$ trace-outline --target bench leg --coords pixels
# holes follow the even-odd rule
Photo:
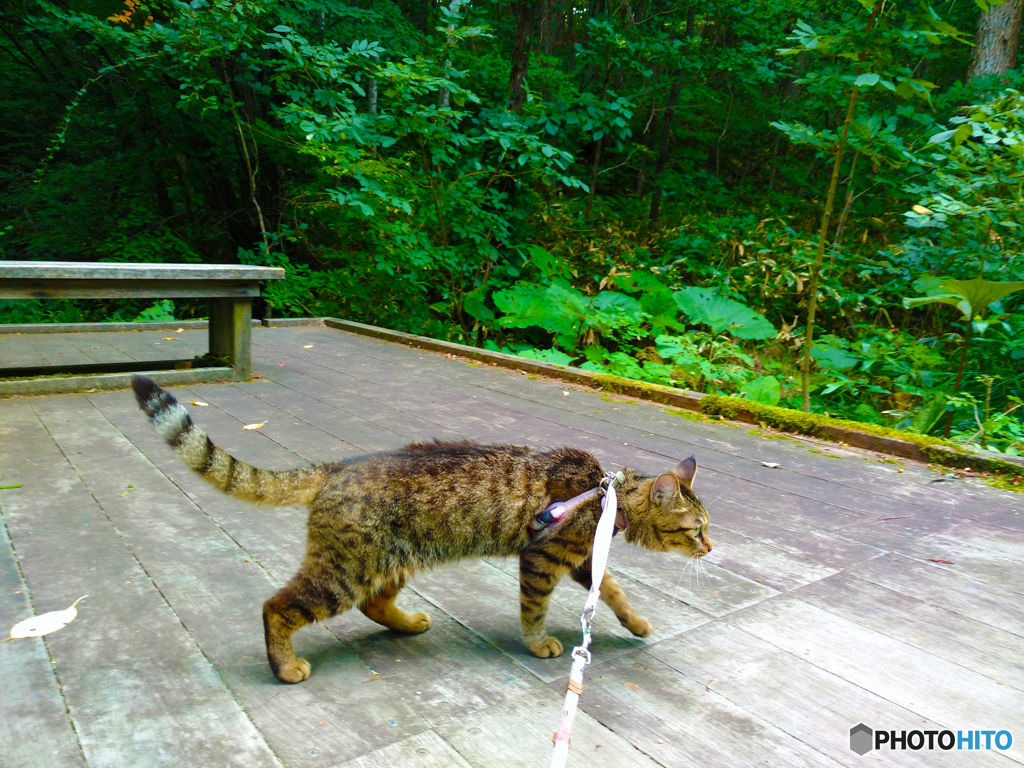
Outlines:
[[[252,300],[248,296],[237,298],[213,298],[209,300],[209,350],[211,354],[220,357],[227,357],[234,370],[234,380],[248,379],[251,374],[251,332]]]

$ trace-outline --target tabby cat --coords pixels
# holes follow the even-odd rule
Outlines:
[[[284,471],[259,470],[216,447],[173,396],[145,377],[135,376],[132,384],[139,403],[158,431],[188,465],[216,487],[238,498],[269,506],[310,505],[307,548],[299,573],[263,605],[266,648],[271,669],[282,682],[298,683],[310,676],[310,663],[295,656],[290,636],[303,626],[335,616],[356,605],[369,619],[400,632],[419,633],[432,623],[427,613],[406,613],[394,605],[397,594],[416,571],[461,558],[514,555],[519,557],[521,634],[529,650],[542,659],[563,653],[560,642],[545,634],[545,617],[552,590],[565,573],[589,590],[592,541],[601,512],[600,499],[588,500],[558,523],[532,534],[528,524],[552,502],[565,501],[597,486],[605,475],[594,456],[572,448],[542,450],[517,445],[481,445],[469,442],[413,444],[397,451]],[[708,513],[691,490],[697,464],[691,456],[668,473],[650,477],[633,469],[623,469],[624,482],[618,487],[617,525],[627,541],[655,551],[675,550],[699,558],[711,550]],[[635,613],[613,576],[605,574],[600,594],[626,628],[638,637],[650,635],[652,624]]]

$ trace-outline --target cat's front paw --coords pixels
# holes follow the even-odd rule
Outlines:
[[[292,684],[301,682],[308,678],[311,672],[311,665],[305,659],[297,658],[293,662],[282,666],[276,673],[277,678],[283,682]]]
[[[531,652],[536,656],[540,658],[553,658],[561,655],[563,651],[563,647],[559,641],[552,637],[548,637],[530,647]]]
[[[649,621],[633,613],[627,622],[623,622],[624,626],[634,635],[638,637],[647,637],[653,632],[653,626]]]

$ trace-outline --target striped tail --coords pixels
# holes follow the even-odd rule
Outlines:
[[[147,415],[162,437],[170,444],[186,464],[219,489],[238,498],[263,505],[277,507],[310,504],[324,484],[326,473],[324,466],[316,465],[285,471],[273,471],[258,469],[233,457],[225,451],[215,446],[203,430],[194,425],[187,410],[170,394],[150,379],[142,376],[133,376],[132,386],[140,407]]]

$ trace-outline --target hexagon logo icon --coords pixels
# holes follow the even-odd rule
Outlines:
[[[872,750],[873,732],[871,728],[860,722],[859,724],[850,729],[850,749],[861,756]]]

